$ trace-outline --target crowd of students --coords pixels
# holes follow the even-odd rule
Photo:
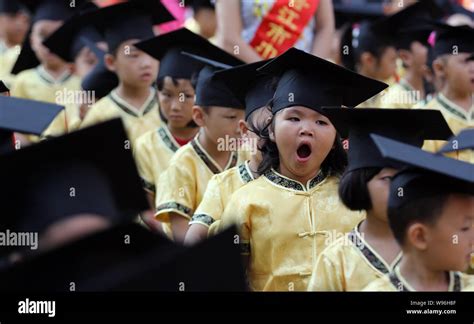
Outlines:
[[[175,19],[160,1],[133,0],[100,8],[92,2],[49,0],[33,1],[0,1],[0,13],[12,21],[0,47],[1,94],[0,99],[1,156],[0,228],[23,233],[39,233],[38,251],[1,247],[3,280],[28,274],[28,270],[68,263],[75,257],[98,265],[87,270],[95,274],[123,262],[141,262],[120,247],[115,254],[112,241],[128,230],[143,237],[135,251],[146,256],[154,245],[168,246],[163,237],[188,247],[220,237],[229,227],[236,226],[238,235],[224,237],[240,248],[249,289],[255,291],[455,291],[473,290],[474,201],[474,21],[466,15],[463,25],[456,25],[435,1],[419,1],[388,15],[355,5],[332,7],[331,1],[321,0],[322,10],[334,10],[337,19],[342,21],[337,55],[328,60],[309,53],[329,53],[331,48],[304,50],[291,46],[267,58],[254,62],[250,51],[232,52],[227,44],[221,48],[201,35],[182,28],[155,36],[154,26]],[[228,261],[231,250],[228,242],[206,252],[191,250],[202,257],[201,263],[177,261],[194,278],[219,277],[221,283],[240,279],[238,275],[216,271],[240,266]],[[137,270],[129,275],[136,288],[150,284],[151,276]],[[153,258],[169,260],[164,247],[153,251]],[[313,0],[295,0],[303,5],[314,6]],[[98,262],[98,251],[112,254]],[[97,250],[86,257],[82,246]],[[167,281],[165,270],[157,283]],[[275,6],[293,6],[276,0]],[[48,283],[57,289],[58,279]],[[101,290],[109,287],[93,281]]]

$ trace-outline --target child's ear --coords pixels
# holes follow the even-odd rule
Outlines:
[[[375,58],[371,53],[367,52],[363,52],[360,58],[360,61],[363,66],[371,67],[374,65],[375,59]]]
[[[418,250],[425,250],[429,247],[428,241],[429,237],[429,228],[424,224],[416,222],[410,225],[407,230],[407,241]]]
[[[192,113],[194,122],[200,127],[204,127],[205,125],[205,113],[203,109],[199,106],[195,105],[192,109]]]
[[[115,57],[114,55],[107,53],[104,58],[104,62],[107,69],[112,72],[116,72],[115,63],[116,58]]]
[[[247,123],[245,120],[241,119],[240,121],[239,119],[239,127],[241,135],[242,136],[248,135],[247,134],[249,130]]]
[[[445,62],[440,58],[438,58],[433,61],[433,69],[436,77],[440,78],[444,78],[445,77],[446,69]]]
[[[410,51],[402,49],[401,48],[398,52],[398,55],[399,57],[407,67],[410,67],[412,63],[412,59],[413,57]]]

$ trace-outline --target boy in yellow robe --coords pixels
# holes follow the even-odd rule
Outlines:
[[[341,179],[339,187],[339,195],[342,201],[350,210],[366,210],[366,219],[359,224],[349,233],[327,247],[319,256],[307,290],[320,291],[359,291],[373,281],[389,273],[400,260],[401,254],[400,248],[391,231],[386,213],[390,178],[403,166],[383,159],[370,137],[370,133],[376,133],[421,147],[424,139],[447,139],[451,132],[441,113],[436,110],[379,109],[361,108],[357,109],[328,109],[324,110],[344,138],[349,137],[349,149],[348,153],[349,165]]]
[[[80,79],[72,73],[71,66],[56,55],[50,52],[42,43],[44,39],[56,31],[68,17],[72,16],[76,10],[84,1],[77,2],[73,8],[66,2],[47,0],[40,0],[29,5],[29,9],[33,12],[31,32],[27,37],[11,73],[17,74],[10,95],[22,98],[48,102],[63,105],[62,96],[69,91],[80,91]],[[52,123],[59,123],[64,132],[78,127],[80,121],[77,108],[73,105],[65,105],[65,109]],[[39,138],[29,138],[36,142]]]
[[[474,283],[474,276],[461,273],[469,267],[474,239],[474,228],[472,224],[474,217],[474,165],[421,150],[415,147],[376,135],[371,135],[384,158],[410,166],[398,173],[391,181],[388,205],[388,214],[390,226],[403,251],[403,256],[400,262],[388,276],[374,281],[366,287],[364,291],[460,291]]]
[[[210,63],[199,72],[197,81],[195,105],[193,109],[193,119],[201,128],[197,136],[189,143],[180,148],[173,157],[167,170],[161,174],[156,190],[156,219],[164,223],[169,230],[168,234],[175,240],[183,242],[188,227],[188,223],[202,199],[208,183],[212,176],[233,167],[237,164],[238,154],[236,150],[226,148],[226,142],[235,141],[240,137],[238,123],[244,116],[243,104],[222,82],[215,79],[214,74],[218,69],[217,67],[231,67],[225,63],[236,65],[242,64],[242,62],[221,49],[217,48],[212,51],[212,56],[219,56],[220,62],[198,57],[193,55],[196,59]]]
[[[194,105],[195,89],[191,79],[197,75],[204,64],[188,56],[181,54],[182,50],[193,51],[205,51],[211,54],[217,50],[209,41],[194,33],[184,28],[176,30],[139,43],[136,46],[155,58],[160,62],[157,84],[161,119],[166,122],[157,129],[150,131],[139,138],[135,150],[135,155],[138,167],[144,183],[144,188],[149,193],[151,201],[155,201],[155,189],[160,175],[166,170],[173,155],[180,147],[188,143],[199,131],[198,125],[194,122],[191,109]]]
[[[381,102],[381,108],[411,108],[419,102],[424,101],[426,95],[424,78],[427,71],[428,43],[429,36],[432,31],[432,25],[424,21],[439,18],[442,12],[433,1],[420,1],[403,9],[392,16],[392,23],[396,29],[395,42],[396,47],[404,68],[404,74],[398,82],[390,86],[387,92],[384,96]]]
[[[263,125],[270,116],[270,112],[267,105],[272,98],[274,92],[273,85],[276,81],[274,77],[260,74],[255,70],[269,61],[258,62],[239,66],[216,73],[216,79],[223,80],[229,87],[245,104],[245,120],[241,120],[239,124],[243,140],[244,149],[251,151],[250,159],[237,166],[212,177],[209,182],[202,200],[189,223],[190,227],[185,238],[185,244],[194,244],[204,239],[218,229],[220,218],[233,193],[246,184],[258,177],[257,169],[262,157],[258,149],[258,137],[256,129],[259,125]]]
[[[436,41],[433,50],[434,59],[433,68],[436,77],[440,79],[442,86],[438,94],[422,108],[437,109],[441,111],[454,134],[457,135],[462,129],[474,127],[474,55],[474,42],[471,41],[474,37],[474,29],[467,26],[455,27],[439,23],[435,26],[436,34]],[[446,143],[438,141],[430,141],[425,144],[424,149],[429,151],[436,152]]]
[[[102,8],[87,15],[87,20],[103,34],[108,46],[108,53],[105,57],[105,63],[108,69],[116,73],[119,80],[119,85],[107,95],[94,104],[89,110],[81,124],[82,128],[117,117],[121,118],[127,131],[132,147],[140,135],[155,129],[161,124],[158,109],[158,103],[156,91],[152,86],[156,79],[158,71],[158,61],[133,45],[141,40],[153,37],[153,25],[171,20],[170,14],[160,2],[126,2]]]

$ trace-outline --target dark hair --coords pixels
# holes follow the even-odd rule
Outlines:
[[[357,40],[353,36],[353,26],[349,24],[343,30],[341,37],[340,48],[341,61],[344,67],[351,70],[356,71],[357,64],[359,63],[363,53],[367,52],[371,54],[375,57],[377,64],[378,64],[386,49],[389,47],[393,46],[389,40],[385,40],[380,37],[375,36],[370,30],[367,22],[361,23],[359,28],[360,34]],[[349,46],[349,50],[347,54],[345,54],[345,46]],[[354,42],[358,42],[358,46],[354,47]]]
[[[341,178],[338,189],[339,196],[344,205],[351,210],[357,211],[364,210],[370,210],[372,207],[372,203],[368,189],[367,184],[382,168],[372,167],[374,168],[363,168],[351,171],[346,171]]]
[[[256,133],[261,139],[261,144],[258,148],[262,153],[262,160],[258,168],[258,173],[263,174],[271,169],[271,168],[278,169],[280,163],[279,156],[279,152],[276,143],[271,140],[269,134],[269,129],[274,130],[275,119],[275,115],[272,115],[271,120],[262,127],[259,128],[256,124]],[[341,142],[339,135],[336,135],[335,144],[334,142],[335,147],[331,150],[321,165],[321,171],[328,176],[330,175],[341,176],[347,165],[347,156]],[[268,108],[271,109],[273,102],[273,100],[269,103]]]
[[[164,80],[166,76],[164,76],[157,79],[157,81],[156,86],[158,91],[162,91],[164,86]],[[174,86],[178,86],[178,79],[171,77],[170,77]]]
[[[395,208],[388,208],[388,216],[389,224],[395,238],[400,245],[403,245],[405,241],[406,232],[409,226],[415,222],[419,222],[427,224],[435,224],[439,218],[449,195],[445,193],[440,193],[426,197],[422,197],[408,202],[402,206]]]

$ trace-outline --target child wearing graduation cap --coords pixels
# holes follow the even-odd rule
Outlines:
[[[184,51],[207,53],[210,58],[219,58],[212,53],[221,53],[219,49],[200,36],[184,28],[183,28],[136,44],[137,47],[160,61],[160,67],[157,80],[158,95],[160,106],[159,113],[164,123],[157,129],[152,130],[146,133],[139,138],[134,152],[139,170],[143,180],[145,190],[149,193],[152,203],[155,199],[156,185],[160,176],[167,168],[172,157],[177,150],[195,137],[200,129],[193,119],[193,110],[195,95],[195,89],[192,81],[197,75],[204,64],[180,52]]]
[[[369,291],[461,291],[466,287],[474,283],[474,277],[463,273],[469,266],[474,242],[474,228],[472,224],[474,217],[474,165],[421,150],[415,147],[373,134],[372,137],[384,158],[409,165],[409,167],[396,174],[393,178],[390,187],[388,205],[388,217],[390,226],[403,251],[403,257],[400,262],[388,276],[378,279],[367,286],[364,290]]]
[[[396,74],[397,64],[396,66],[397,56],[395,45],[396,20],[391,16],[385,18],[381,12],[376,21],[368,20],[378,16],[368,15],[362,7],[361,18],[367,18],[353,24],[344,30],[341,37],[340,45],[341,59],[343,66],[360,74],[367,77],[391,84]],[[357,106],[362,108],[373,107],[382,107],[382,100],[387,90]]]
[[[152,86],[156,79],[158,71],[158,61],[133,45],[141,40],[153,37],[153,25],[159,23],[166,22],[173,19],[171,15],[159,1],[145,1],[141,0],[122,3],[102,8],[91,13],[87,17],[91,24],[101,32],[108,44],[108,53],[105,58],[106,67],[117,74],[119,81],[118,86],[107,95],[92,106],[81,124],[81,128],[86,127],[107,120],[118,117],[122,118],[132,144],[142,135],[148,131],[156,129],[160,124],[156,91]]]
[[[342,177],[339,186],[339,196],[346,207],[353,211],[362,210],[366,212],[366,218],[349,233],[329,245],[320,255],[317,261],[308,287],[309,291],[360,291],[373,281],[389,273],[400,260],[401,256],[400,248],[391,231],[387,217],[387,204],[390,181],[401,165],[384,160],[370,137],[371,133],[379,134],[421,147],[424,139],[445,139],[450,136],[451,132],[441,113],[436,110],[415,110],[397,109],[389,110],[377,108],[342,109],[327,108],[323,110],[343,137],[349,137],[348,167]]]
[[[344,32],[341,39],[340,48],[343,66],[357,72],[367,77],[382,81],[388,80],[394,76],[396,71],[396,60],[397,56],[393,38],[394,34],[393,26],[391,24],[390,17],[384,17],[381,14],[376,21],[363,20],[350,26]]]
[[[425,76],[427,72],[428,49],[429,45],[428,40],[432,30],[432,25],[426,20],[439,18],[443,13],[433,0],[419,1],[392,15],[393,24],[397,24],[396,39],[395,43],[398,53],[398,55],[403,65],[404,73],[401,79],[396,83],[390,86],[382,101],[382,108],[410,108],[420,102],[424,101],[426,97],[425,83]]]
[[[270,113],[267,106],[274,94],[275,77],[259,73],[256,69],[269,62],[269,60],[243,65],[217,72],[216,79],[224,81],[229,87],[245,104],[245,120],[238,121],[243,140],[247,140],[248,148],[251,152],[250,159],[239,165],[212,177],[208,184],[202,200],[195,212],[189,224],[190,226],[185,238],[185,244],[194,244],[213,234],[218,229],[221,216],[233,193],[246,184],[256,179],[259,175],[257,171],[262,158],[258,146],[259,139],[258,132],[270,117]]]
[[[168,233],[174,240],[183,242],[188,227],[188,223],[202,199],[208,183],[212,176],[236,166],[239,159],[239,153],[230,146],[226,147],[225,142],[235,141],[240,137],[239,128],[239,121],[244,118],[244,105],[227,86],[224,82],[215,78],[215,71],[244,63],[222,50],[216,47],[210,54],[219,58],[219,62],[195,55],[189,54],[206,65],[198,74],[196,86],[196,96],[193,111],[193,120],[200,128],[198,135],[190,142],[179,149],[172,158],[166,171],[161,174],[156,189],[156,219],[164,223]]]
[[[67,19],[61,27],[44,40],[43,44],[49,51],[69,64],[73,64],[73,72],[81,81],[93,66],[97,60],[86,46],[84,39],[88,39],[92,42],[99,42],[103,39],[92,26],[80,27],[86,24],[83,18],[85,13],[98,9],[98,7],[92,3],[86,3],[79,8],[74,15]],[[56,102],[66,106],[64,113],[56,118],[43,135],[46,138],[62,135],[78,129],[82,120],[80,113],[80,107],[83,105],[93,105],[94,94],[85,92],[78,89],[75,91],[63,91],[58,93],[56,97]]]
[[[64,88],[70,90],[76,90],[80,89],[80,80],[72,74],[70,66],[59,57],[51,52],[42,44],[43,40],[49,36],[61,26],[65,20],[72,16],[75,12],[85,1],[76,2],[74,6],[70,6],[70,2],[50,0],[42,0],[33,2],[27,2],[28,9],[32,12],[32,22],[31,31],[25,40],[20,54],[12,70],[12,74],[17,74],[12,90],[12,95],[18,97],[56,103],[56,96],[58,91],[62,91]]]
[[[458,134],[461,130],[474,126],[474,56],[472,55],[474,52],[474,28],[466,26],[451,26],[441,23],[436,23],[434,27],[436,32],[436,37],[433,49],[433,69],[436,76],[441,82],[441,89],[432,100],[424,105],[418,105],[414,107],[420,107],[434,109],[439,109],[443,114],[454,134]],[[424,149],[431,151],[438,151],[444,143],[435,141],[431,141],[425,144]]]
[[[17,0],[0,0],[0,29],[2,30],[2,34],[0,37],[0,78],[7,82],[10,87],[14,79],[10,72],[17,58],[21,48],[21,45],[28,30],[29,26],[29,17],[24,6]]]
[[[456,159],[474,164],[474,128],[463,129],[458,135],[451,137],[448,141],[437,153],[443,154]],[[471,266],[467,273],[474,274],[474,251],[471,260]]]
[[[364,217],[362,213],[349,211],[339,200],[337,194],[338,179],[346,167],[347,158],[336,130],[321,108],[325,106],[355,106],[386,88],[385,84],[365,77],[302,51],[292,48],[258,70],[273,75],[281,75],[271,104],[272,116],[267,133],[261,133],[263,158],[258,170],[262,175],[233,194],[222,215],[220,229],[236,222],[240,232],[239,242],[242,246],[243,254],[248,256],[248,273],[250,286],[252,290],[295,291],[306,290],[317,257],[331,240],[351,230]]]

